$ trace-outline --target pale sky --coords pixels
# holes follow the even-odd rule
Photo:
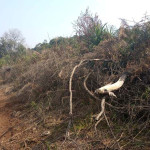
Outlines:
[[[29,47],[33,47],[40,42],[43,42],[46,38],[49,42],[48,33],[50,38],[51,39],[60,36],[70,36],[74,35],[72,23],[76,20],[82,11],[84,12],[87,6],[93,14],[97,13],[102,21],[104,23],[108,23],[109,25],[113,25],[118,28],[120,24],[119,18],[123,18],[128,20],[132,20],[139,21],[147,11],[148,16],[150,13],[150,0],[92,0],[0,0],[0,36],[2,36],[4,32],[8,31],[9,29],[16,28],[20,30],[25,38],[26,42]]]

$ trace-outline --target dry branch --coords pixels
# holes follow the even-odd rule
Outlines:
[[[71,73],[70,80],[69,81],[69,85],[70,99],[70,112],[69,113],[71,117],[68,124],[68,127],[67,127],[65,139],[67,138],[70,139],[70,135],[69,131],[71,126],[72,120],[72,113],[73,115],[72,107],[73,109],[72,104],[72,96],[73,98],[72,89],[72,84],[73,76],[77,68],[79,68],[83,63],[87,63],[89,61],[110,61],[110,60],[96,59],[84,59],[86,60],[82,60],[79,62],[80,63],[76,65],[73,69]]]
[[[101,101],[101,99],[100,99],[96,96],[95,96],[93,92],[90,91],[87,87],[86,82],[90,74],[91,73],[89,73],[84,80],[84,87],[85,89],[89,94],[90,95],[95,99],[99,101]],[[124,109],[126,107],[116,107],[112,105],[107,102],[105,102],[105,104],[112,108],[117,109]]]
[[[72,99],[73,95],[72,90],[72,84],[73,76],[75,73],[76,69],[80,67],[83,63],[87,63],[89,61],[105,61],[107,60],[95,59],[90,59],[88,60],[81,60],[73,69],[71,73],[70,80],[69,79],[69,84],[70,100],[70,111],[69,113],[71,117],[69,121],[68,126],[66,132],[65,140],[66,142],[66,138],[70,139],[70,135],[69,131],[71,126],[72,120],[72,113],[73,115],[72,107],[73,109],[72,103]],[[111,128],[107,118],[105,114],[105,104],[106,104],[112,108],[117,109],[123,109],[126,107],[117,107],[113,106],[110,104],[106,102],[105,103],[105,98],[104,98],[101,100],[96,96],[95,96],[93,92],[90,91],[87,87],[86,82],[90,74],[91,73],[89,73],[84,80],[84,87],[85,89],[94,99],[99,100],[101,101],[101,106],[102,110],[101,111],[96,118],[96,120],[100,120],[99,119],[104,113],[104,117],[107,123],[114,138],[117,144],[119,149],[120,149],[120,146]]]
[[[70,113],[68,114],[72,115],[72,82],[73,76],[76,70],[84,61],[82,60],[81,59],[80,63],[73,68],[70,78],[69,85],[70,99]]]
[[[96,120],[100,120],[98,119],[103,115],[105,108],[105,98],[103,98],[101,102],[101,112],[97,115]]]
[[[121,148],[119,142],[118,142],[116,137],[111,127],[109,122],[105,113],[105,110],[104,113],[104,117],[106,121],[112,135],[113,135],[115,142],[115,144],[116,142],[119,149],[120,150],[121,150]]]
[[[126,71],[119,79],[118,81],[112,84],[112,83],[106,85],[102,87],[97,89],[96,92],[96,93],[105,94],[103,93],[108,93],[110,97],[111,96],[116,97],[117,99],[117,97],[112,91],[118,90],[118,89],[122,87],[124,83],[128,73]]]
[[[79,62],[80,63],[76,65],[73,69],[71,73],[70,80],[69,81],[69,85],[70,99],[70,113],[68,114],[72,115],[72,82],[73,76],[77,68],[81,66],[83,62],[84,63],[87,63],[89,61],[109,61],[111,60],[97,59],[84,59],[86,60],[82,60]]]

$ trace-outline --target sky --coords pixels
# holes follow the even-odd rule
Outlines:
[[[113,25],[118,29],[120,25],[120,18],[131,20],[140,21],[146,12],[150,16],[150,0],[92,0],[0,0],[0,38],[6,32],[10,29],[19,29],[25,38],[27,46],[31,48],[37,44],[42,42],[46,39],[48,41],[53,38],[61,36],[65,37],[69,37],[74,35],[73,25],[72,25],[75,20],[80,16],[81,11],[85,12],[87,6],[94,15],[96,12],[103,23],[108,23],[109,25]]]

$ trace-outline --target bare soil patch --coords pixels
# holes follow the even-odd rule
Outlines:
[[[13,106],[13,104],[11,100],[11,97],[15,95],[11,94],[7,94],[5,93],[5,89],[6,88],[2,87],[0,89],[0,149],[5,149],[3,145],[2,147],[4,141],[6,141],[11,138],[14,134],[14,127],[16,126],[18,126],[16,125],[20,123],[20,120],[14,116],[16,112],[15,111],[15,106]]]

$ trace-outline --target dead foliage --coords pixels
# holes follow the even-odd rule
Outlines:
[[[43,144],[50,148],[71,149],[118,149],[117,143],[119,143],[121,149],[131,148],[129,149],[145,149],[150,146],[149,139],[150,134],[149,129],[150,125],[150,121],[149,117],[150,113],[150,38],[150,21],[145,22],[145,21],[136,24],[132,27],[126,24],[121,27],[117,37],[111,37],[106,40],[102,41],[99,45],[95,47],[93,51],[88,53],[79,55],[70,47],[66,47],[66,51],[65,49],[56,48],[55,50],[51,49],[44,51],[40,56],[40,60],[33,64],[30,64],[27,69],[20,74],[14,80],[14,90],[23,101],[27,101],[30,106],[40,112],[40,116],[44,118],[44,123],[43,124],[44,128],[50,128],[52,131],[50,135],[46,136],[43,141],[41,139],[41,144],[37,144],[33,149]],[[112,81],[116,81],[123,72],[129,72],[130,74],[127,79],[124,86],[120,90],[115,92],[117,99],[107,97],[105,101],[115,107],[106,106],[106,110],[107,122],[103,119],[97,127],[97,131],[94,130],[94,119],[91,117],[100,110],[100,102],[88,94],[83,85],[85,77],[90,73],[91,73],[86,83],[89,90],[93,92],[98,88]],[[69,121],[69,81],[72,70],[81,60],[88,60],[77,68],[73,76],[72,81],[73,119],[73,124],[71,125],[70,140],[65,140],[65,132],[67,128],[67,121]],[[49,112],[54,113],[57,121],[54,123],[51,119],[52,126],[44,116],[48,116]],[[111,127],[116,138],[115,141],[109,129]],[[105,61],[94,61],[91,59],[100,59]],[[96,95],[100,100],[102,95]],[[109,121],[109,128],[107,125]]]

